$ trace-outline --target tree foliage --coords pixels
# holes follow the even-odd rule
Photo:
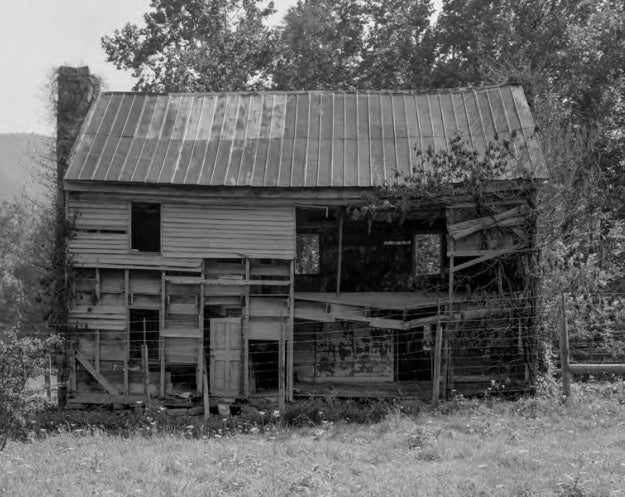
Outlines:
[[[262,8],[260,0],[152,0],[150,5],[153,10],[144,15],[144,27],[129,23],[109,36],[103,38],[102,43],[108,59],[120,69],[130,69],[138,79],[135,89],[146,91],[221,91],[251,89],[262,85],[273,53],[273,34],[266,24],[267,17],[273,13],[273,2]]]

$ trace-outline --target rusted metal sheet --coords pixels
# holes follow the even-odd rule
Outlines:
[[[278,92],[158,95],[103,92],[95,103],[74,149],[66,176],[67,180],[222,186],[287,187],[366,187],[380,184],[391,177],[395,170],[408,172],[416,150],[446,150],[454,137],[461,136],[471,148],[481,151],[497,136],[508,138],[516,134],[521,170],[506,171],[505,178],[517,178],[528,171],[538,178],[546,174],[532,116],[521,86],[505,85],[479,88],[421,92]]]
[[[162,252],[164,256],[181,257],[226,258],[248,257],[259,258],[292,259],[295,253],[294,240],[295,215],[292,208],[284,207],[260,207],[256,208],[211,206],[207,207],[177,204],[164,204],[162,210]]]

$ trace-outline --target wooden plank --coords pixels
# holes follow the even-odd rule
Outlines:
[[[456,240],[460,239],[482,230],[497,226],[512,226],[521,224],[527,221],[527,216],[529,213],[529,207],[525,204],[520,206],[495,215],[481,218],[473,219],[449,225],[448,226],[448,231],[452,237]]]
[[[607,374],[616,374],[621,375],[625,374],[625,363],[599,364],[593,364],[590,363],[586,364],[571,364],[567,365],[568,372],[574,374],[588,374],[592,375]],[[570,395],[570,384],[569,386],[569,397]],[[563,372],[563,380],[564,378],[564,370]]]
[[[202,284],[216,286],[290,286],[290,280],[260,280],[231,278],[225,277],[217,279],[204,279],[195,277],[173,276],[168,276],[166,281],[177,284]]]
[[[165,348],[166,347],[164,334],[165,326],[166,300],[166,275],[165,271],[161,271],[161,293],[159,321],[160,334],[159,339],[159,355],[160,361],[159,394],[160,398],[165,398],[165,355],[166,357]]]
[[[434,353],[433,372],[432,379],[433,383],[432,388],[432,404],[437,406],[440,394],[441,372],[441,363],[442,341],[442,327],[439,315],[439,320],[437,324],[436,330],[435,349]]]
[[[99,374],[100,372],[100,358],[101,350],[100,352],[101,347],[100,342],[100,330],[96,330],[95,337],[96,344],[95,345],[95,369]]]
[[[204,415],[204,420],[207,421],[210,417],[210,410],[209,389],[208,374],[207,369],[205,364],[203,370],[202,380],[203,384],[203,393]]]
[[[74,349],[70,349],[68,352],[69,373],[68,383],[69,381],[69,394],[76,394],[76,353]]]
[[[489,251],[489,254],[458,265],[454,267],[451,271],[451,273],[459,271],[480,263],[484,262],[491,259],[519,251],[516,247],[512,249],[500,249],[502,250]]]
[[[337,266],[336,289],[336,294],[340,296],[341,290],[342,269],[343,247],[343,231],[344,217],[344,213],[343,209],[340,209],[339,217],[338,234],[338,257]]]
[[[250,394],[250,382],[249,359],[249,347],[250,325],[251,302],[250,299],[250,288],[248,285],[245,289],[244,316],[242,330],[242,359],[243,381],[243,392],[246,399]],[[250,280],[250,258],[245,258],[245,279]]]
[[[204,373],[206,369],[205,363],[204,342],[204,317],[205,295],[205,285],[200,285],[199,307],[198,324],[198,328],[200,331],[200,336],[198,339],[198,359],[196,383],[197,383],[198,394],[202,394],[204,386]],[[205,279],[205,264],[203,264],[202,273],[202,278]]]
[[[114,395],[119,395],[117,389],[112,385],[99,373],[95,369],[89,362],[85,356],[80,352],[75,352],[75,359],[79,361],[80,363],[95,380],[105,389],[107,393]]]
[[[287,315],[288,311],[288,299],[281,297],[274,297],[268,296],[266,297],[251,297],[249,305],[249,315],[252,317],[278,317]],[[249,287],[246,287],[247,292],[247,296],[249,296]]]
[[[493,258],[498,256],[503,253],[512,252],[522,249],[525,245],[517,245],[517,246],[504,249],[490,250],[457,250],[453,252],[454,257],[478,257]],[[449,250],[446,255],[449,257],[453,254]]]
[[[144,343],[141,347],[142,370],[143,376],[143,389],[146,400],[146,404],[150,405],[150,391],[149,370],[148,349],[147,344]],[[115,392],[108,392],[111,393]]]
[[[130,331],[129,327],[130,317],[130,311],[128,305],[130,296],[129,287],[129,271],[127,268],[124,272],[124,298],[126,305],[126,328],[125,330],[126,334],[124,358],[123,371],[124,376],[123,381],[123,391],[124,395],[129,395],[129,367],[130,345]]]
[[[422,326],[429,324],[436,323],[441,317],[437,315],[433,315],[435,316],[430,316],[422,318],[415,319],[407,321],[406,329],[410,329]]]
[[[290,263],[290,275],[291,283],[289,293],[289,316],[287,334],[288,345],[287,370],[287,395],[289,403],[293,401],[294,366],[294,303],[295,266],[295,262],[293,259]]]
[[[280,413],[283,413],[285,409],[285,387],[286,389],[285,380],[285,328],[284,319],[281,322],[281,327],[279,343],[278,372],[279,378],[279,384],[278,401]]]

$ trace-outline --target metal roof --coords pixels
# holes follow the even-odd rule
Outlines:
[[[506,178],[516,178],[529,171],[536,177],[543,177],[544,166],[532,116],[521,86],[506,85],[492,87],[424,92],[275,92],[196,94],[101,93],[92,107],[73,150],[65,179],[71,181],[115,182],[182,185],[278,187],[367,187],[381,184],[396,171],[409,172],[417,150],[446,149],[454,136],[461,135],[468,145],[479,152],[497,135],[505,139],[517,134],[518,165],[506,174]]]

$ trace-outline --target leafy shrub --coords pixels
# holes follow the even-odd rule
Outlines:
[[[53,339],[43,340],[27,336],[21,338],[15,329],[0,330],[0,451],[4,449],[8,438],[12,433],[20,431],[26,424],[27,414],[37,408],[38,398],[27,391],[27,381],[42,372],[46,349],[52,344]]]

